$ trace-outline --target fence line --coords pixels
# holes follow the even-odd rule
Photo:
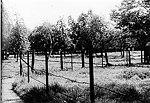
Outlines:
[[[61,78],[69,80],[69,81],[78,83],[83,84],[91,84],[87,82],[82,82],[71,79],[63,76],[56,75],[52,73],[48,72],[48,75],[50,75]],[[114,91],[106,88],[105,87],[101,87],[97,85],[94,85],[94,86],[105,89],[118,94],[117,92]],[[35,72],[45,73],[46,75],[46,71],[42,70],[44,71],[40,70],[35,69],[37,70],[34,69]],[[32,77],[32,79],[33,79],[45,85],[46,85],[46,84]],[[28,64],[25,60],[21,58],[21,60],[23,60],[25,64],[26,62],[27,66]],[[33,67],[29,65],[30,69],[31,68]],[[119,94],[123,94],[121,93],[119,93]],[[46,60],[41,60],[44,61]],[[39,61],[41,61],[40,59]],[[70,62],[69,61],[69,63],[70,63]],[[31,77],[31,76],[30,75],[30,77]]]
[[[69,81],[78,83],[83,84],[91,84],[87,82],[82,82],[75,80],[62,76],[53,74],[53,73],[48,72],[49,75],[52,76],[53,76],[65,79],[69,80]],[[119,92],[116,92],[112,90],[108,89],[104,87],[101,87],[97,85],[94,85],[94,86],[105,89],[118,94],[118,93]],[[40,70],[34,69],[35,72],[39,71],[38,72],[46,73],[46,71],[42,70]],[[31,78],[45,85],[46,85],[46,84],[30,76]],[[21,58],[27,65],[29,64],[24,60]],[[31,68],[32,68],[30,65],[28,66]],[[119,93],[119,94],[123,94],[121,93]]]
[[[83,82],[75,80],[62,76],[58,75],[48,72],[49,77],[50,76],[53,76],[61,78],[66,79],[72,82],[75,82],[81,84],[89,84],[87,85],[91,84],[87,82]],[[125,95],[127,94],[125,94],[120,91],[117,92],[113,90],[100,86],[96,85],[94,85],[95,87],[102,88],[106,90],[110,91],[116,94]],[[31,76],[28,75],[28,76],[36,81],[38,81],[38,82],[43,84],[47,86],[46,84],[36,79]],[[36,70],[34,69],[35,72],[45,73],[46,75],[46,71],[44,70]],[[20,58],[21,60],[31,68],[33,67],[29,65],[24,59]],[[67,96],[72,98],[74,98],[63,93],[60,93]],[[41,61],[46,61],[44,60],[38,60]],[[130,96],[129,98],[131,98]],[[28,57],[28,59],[29,59],[29,58]],[[48,62],[48,61],[47,60],[47,62]],[[21,62],[20,61],[20,63],[21,63]],[[69,63],[70,63],[70,62],[69,61]],[[29,72],[28,71],[28,73],[29,73]],[[49,89],[49,86],[48,87]]]

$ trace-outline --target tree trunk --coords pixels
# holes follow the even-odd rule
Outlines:
[[[106,49],[105,52],[106,66],[108,66],[109,65],[107,53]]]
[[[141,51],[141,63],[143,63],[143,57],[142,48]]]
[[[15,62],[18,62],[18,51],[17,54],[17,61]]]
[[[48,57],[47,53],[48,47],[46,47],[45,52],[45,61],[46,73],[46,90],[47,96],[49,94],[49,90],[48,79]]]
[[[147,63],[147,56],[146,49],[144,49],[144,63]]]
[[[84,50],[81,50],[81,54],[82,64],[82,68],[85,67],[84,60]]]
[[[130,50],[128,50],[129,56],[129,65],[131,65],[131,59]]]
[[[16,58],[16,52],[14,52],[14,58]]]
[[[28,73],[28,84],[30,81],[30,69],[29,64],[30,66],[29,61],[29,53],[31,53],[27,51],[27,61]]]
[[[90,46],[89,49],[89,67],[90,71],[89,69],[90,73],[89,71],[90,75],[90,95],[91,103],[94,103],[94,79],[93,66],[93,54],[92,56],[93,52],[92,54],[93,50],[92,52],[93,46],[92,48],[92,43],[90,43],[89,46]]]
[[[125,54],[124,50],[122,51],[123,53],[122,58],[123,58]]]
[[[120,52],[121,54],[121,58],[123,54],[122,51],[122,50]]]
[[[102,61],[102,68],[103,66],[103,49],[101,53]]]
[[[73,56],[72,55],[73,53],[71,51],[71,68],[73,72]]]
[[[31,66],[32,66],[31,70],[33,73],[34,68],[34,64],[35,56],[34,58],[35,54],[35,52],[36,51],[32,50],[32,61]]]
[[[19,56],[20,54],[20,77],[22,74],[22,62],[21,61],[22,57],[22,53],[20,52]],[[18,57],[18,52],[17,55]]]
[[[63,53],[62,55],[62,50],[60,50],[60,62],[61,70],[63,70],[63,55],[62,57]]]
[[[64,58],[66,55],[66,53],[64,49]]]

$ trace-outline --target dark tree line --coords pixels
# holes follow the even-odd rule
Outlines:
[[[147,57],[149,54],[147,52],[146,45],[149,41],[150,42],[150,10],[149,12],[150,6],[150,2],[147,0],[123,0],[120,6],[116,9],[112,11],[111,15],[111,19],[117,23],[116,28],[119,28],[125,35],[121,37],[125,37],[124,40],[126,40],[126,43],[128,47],[134,47],[139,49],[140,51],[141,49],[141,55],[143,50],[144,52],[144,63],[148,63],[146,62],[149,61]],[[142,60],[141,58],[141,62],[143,62]]]

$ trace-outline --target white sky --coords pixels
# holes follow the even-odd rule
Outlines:
[[[51,23],[56,23],[57,20],[61,17],[63,17],[65,20],[70,15],[75,19],[77,19],[79,15],[83,12],[83,13],[87,13],[87,11],[91,9],[94,13],[105,18],[105,20],[109,21],[109,14],[112,8],[113,10],[117,4],[118,5],[122,0],[3,0],[4,4],[7,7],[10,12],[14,12],[15,11],[21,15],[19,16],[23,18],[25,23],[28,28],[32,29],[36,26],[39,25],[44,22],[47,21]]]

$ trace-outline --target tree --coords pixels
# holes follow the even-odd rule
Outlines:
[[[83,13],[79,16],[77,22],[75,22],[70,16],[69,18],[69,22],[70,28],[72,32],[71,33],[71,38],[73,38],[73,42],[77,45],[75,46],[81,49],[78,50],[86,50],[89,54],[89,61],[90,77],[90,83],[91,91],[90,95],[91,94],[91,102],[94,102],[94,97],[93,98],[92,96],[94,96],[94,92],[93,83],[94,85],[93,74],[93,51],[94,49],[99,47],[102,42],[101,39],[102,41],[103,36],[105,33],[106,26],[104,22],[101,17],[97,16],[99,15],[93,14],[93,13],[90,9],[87,14]]]
[[[27,29],[24,24],[24,23],[20,21],[16,21],[16,22],[15,26],[11,29],[11,32],[9,38],[9,51],[12,52],[16,54],[17,53],[18,54],[20,52],[25,52],[23,51],[27,50],[27,44],[26,46],[27,40],[26,36],[27,34]],[[17,59],[18,61],[18,58]]]
[[[76,22],[70,16],[68,22],[70,27],[71,33],[71,35],[70,36],[73,41],[76,45],[76,49],[79,49],[81,51],[85,50],[87,53],[89,49],[88,41],[91,41],[92,43],[93,52],[94,51],[98,51],[96,50],[102,51],[102,47],[104,47],[103,49],[106,51],[105,49],[108,47],[110,36],[108,31],[107,24],[101,17],[95,14],[93,14],[91,10],[86,14],[82,13],[79,17],[77,21],[78,22]],[[105,63],[109,65],[108,61],[107,63]],[[101,44],[105,44],[105,46],[103,45]],[[106,57],[107,58],[107,54]],[[105,60],[107,61],[109,60]]]
[[[2,1],[1,3],[2,9],[1,7],[2,11],[2,43],[1,41],[2,45],[2,55],[3,53],[2,57],[2,61],[4,58],[4,51],[7,51],[9,47],[9,37],[11,30],[13,26],[12,21],[10,18],[10,15],[8,11]]]
[[[123,1],[119,7],[118,8],[118,9],[112,11],[111,15],[111,19],[116,22],[117,26],[117,28],[119,28],[125,32],[127,34],[126,37],[131,39],[130,42],[133,41],[131,42],[135,41],[135,43],[139,42],[138,43],[141,49],[141,51],[145,49],[142,47],[145,47],[146,43],[150,40],[149,29],[150,29],[149,25],[150,21],[149,16],[149,12],[145,6],[143,6],[143,4],[146,5],[143,2],[135,0],[123,0]]]
[[[31,50],[35,50],[37,52],[45,52],[46,47],[50,47],[47,49],[50,51],[52,50],[52,46],[51,48],[53,40],[52,39],[52,27],[54,26],[49,23],[45,23],[47,22],[44,23],[40,26],[36,27],[30,34],[28,38],[30,43],[30,48]]]

